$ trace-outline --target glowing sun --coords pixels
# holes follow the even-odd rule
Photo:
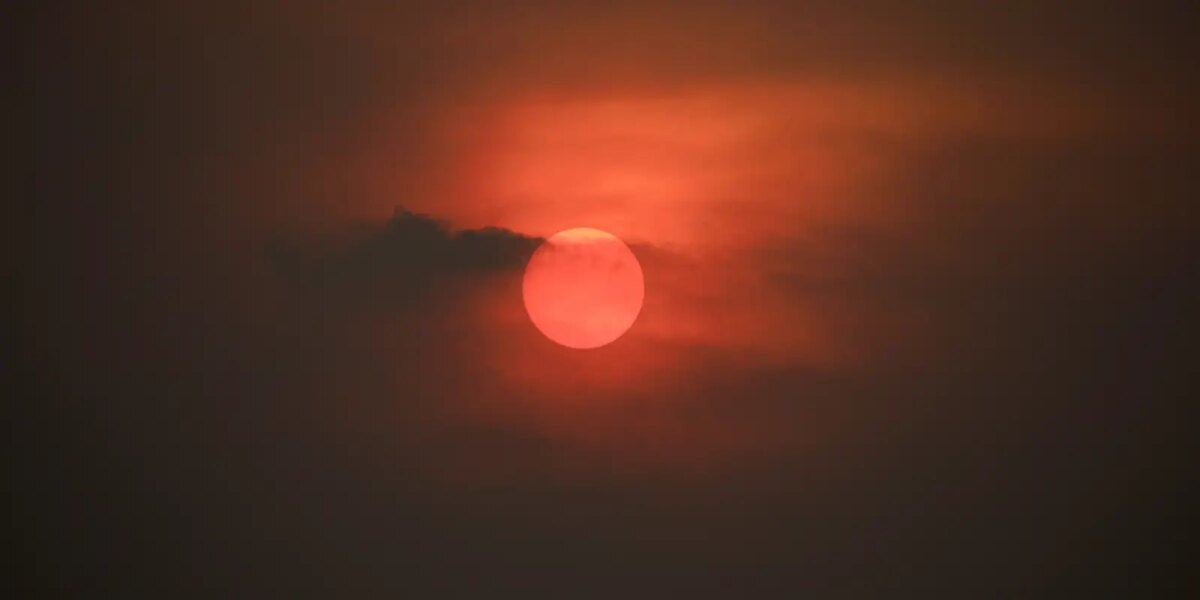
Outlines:
[[[576,228],[560,232],[550,237],[534,252],[525,269],[523,281],[523,296],[526,309],[534,325],[548,338],[564,346],[580,349],[596,348],[610,343],[623,335],[632,325],[640,312],[644,297],[644,280],[641,266],[630,248],[614,235],[593,228]]]

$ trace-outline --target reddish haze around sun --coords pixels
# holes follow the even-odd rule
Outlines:
[[[526,309],[534,325],[550,339],[564,346],[579,349],[596,348],[613,342],[630,328],[641,309],[644,295],[643,273],[634,254],[621,240],[606,232],[590,228],[574,228],[554,234],[540,246],[531,258],[525,270],[523,282],[523,296]]]
[[[1056,224],[1067,211],[1026,178],[1030,150],[1050,151],[1058,162],[1103,139],[1151,139],[1165,110],[1143,110],[1143,82],[1102,95],[1080,93],[1054,74],[999,68],[1015,57],[1006,50],[992,68],[963,70],[952,52],[913,49],[913,39],[952,40],[952,36],[915,36],[898,24],[884,28],[824,27],[798,35],[789,23],[816,21],[750,14],[727,3],[697,6],[687,13],[568,3],[555,11],[503,12],[422,24],[408,35],[396,35],[394,18],[366,18],[337,23],[346,58],[375,57],[374,68],[343,73],[354,94],[338,95],[348,126],[306,113],[273,115],[266,123],[311,123],[312,132],[253,138],[281,144],[254,153],[280,162],[247,168],[248,173],[297,173],[282,190],[274,177],[259,184],[290,199],[287,212],[264,204],[263,219],[285,231],[377,222],[399,204],[462,229],[498,227],[541,239],[581,223],[613,234],[636,248],[637,285],[629,284],[625,300],[584,293],[578,282],[542,264],[556,245],[545,244],[525,269],[475,279],[439,319],[425,321],[430,339],[443,336],[433,324],[449,321],[466,333],[446,358],[421,372],[424,383],[439,374],[470,388],[461,393],[463,422],[502,423],[640,462],[667,456],[728,455],[766,442],[776,421],[671,404],[671,399],[716,395],[714,380],[800,371],[825,378],[934,360],[942,345],[964,333],[958,327],[940,331],[929,322],[942,314],[918,302],[922,295],[974,280],[997,263],[987,236],[1028,229],[1006,219],[1044,218]],[[1142,221],[1142,202],[1083,207],[1084,226],[1100,240],[1119,240],[1125,223]],[[778,440],[810,440],[833,431],[806,417],[806,435],[784,432]],[[397,73],[411,67],[424,84],[409,87]],[[389,344],[415,337],[407,323],[387,339]],[[591,311],[563,308],[585,300],[597,302]],[[325,34],[328,20],[315,18],[307,27]],[[640,431],[648,450],[631,443],[631,431]],[[476,372],[448,375],[444,364]],[[598,350],[565,353],[560,345]]]

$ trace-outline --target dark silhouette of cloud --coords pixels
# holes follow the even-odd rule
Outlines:
[[[370,226],[341,241],[277,242],[268,249],[273,262],[291,284],[315,296],[344,298],[348,296],[389,301],[403,300],[416,301],[449,279],[520,270],[543,239],[495,227],[454,231],[446,222],[397,207],[391,219],[381,226]]]

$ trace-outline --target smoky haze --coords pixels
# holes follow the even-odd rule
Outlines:
[[[23,595],[425,597],[519,594],[550,597],[768,597],[1182,595],[1187,419],[1192,384],[1187,333],[1195,307],[1197,166],[1195,44],[1184,7],[870,2],[855,7],[649,3],[385,6],[357,3],[58,5],[38,9],[30,66],[34,76],[34,190],[13,255],[17,273],[11,532]],[[645,270],[646,304],[631,330],[611,346],[568,352],[538,334],[521,306],[521,268],[545,235],[582,224],[611,230],[627,240]]]

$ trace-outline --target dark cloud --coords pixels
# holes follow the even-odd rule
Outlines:
[[[383,225],[360,228],[347,239],[277,242],[268,249],[273,263],[290,283],[302,292],[321,297],[388,303],[414,301],[450,280],[517,270],[523,267],[542,240],[500,228],[490,227],[454,231],[444,222],[397,207],[391,219]]]

